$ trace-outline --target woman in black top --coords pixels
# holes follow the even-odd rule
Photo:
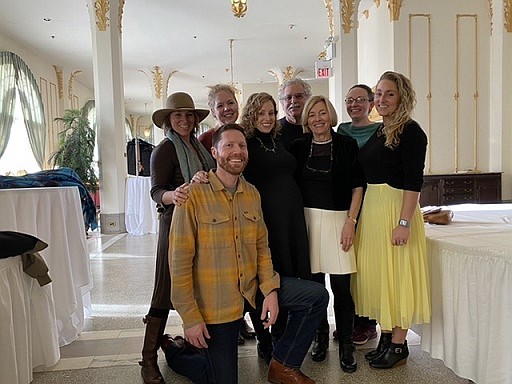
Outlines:
[[[271,251],[273,267],[280,275],[307,279],[311,278],[308,243],[301,193],[293,177],[296,166],[296,162],[294,158],[284,147],[278,137],[279,127],[276,122],[277,106],[272,96],[267,93],[255,93],[249,97],[242,113],[241,122],[246,135],[249,155],[249,160],[243,174],[246,180],[255,185],[261,196],[262,209],[265,223],[268,229],[269,246]],[[258,337],[258,354],[267,361],[271,361],[272,343],[269,332],[262,329],[258,314],[250,314]],[[278,339],[286,324],[286,313],[280,313],[277,322],[272,328],[272,335]]]
[[[359,152],[359,159],[368,183],[356,236],[357,265],[358,271],[353,282],[353,291],[357,314],[378,320],[382,333],[377,349],[365,355],[373,368],[391,368],[405,363],[409,354],[406,339],[407,332],[413,323],[420,324],[430,322],[430,295],[424,226],[418,202],[422,184],[427,142],[426,134],[410,116],[415,103],[415,94],[409,79],[395,72],[385,72],[379,80],[375,94],[375,105],[384,122]]]
[[[354,372],[357,367],[352,340],[354,311],[354,305],[350,290],[350,275],[356,271],[355,255],[352,245],[355,234],[355,225],[361,203],[364,182],[357,158],[358,154],[357,142],[352,138],[335,133],[332,128],[337,125],[337,115],[330,101],[325,96],[312,96],[306,104],[302,116],[302,122],[306,132],[305,136],[293,142],[290,151],[296,158],[298,164],[296,175],[303,196],[310,246],[310,262],[314,280],[325,285],[325,273],[329,273],[331,286],[334,297],[334,309],[336,326],[341,344],[339,350],[340,364],[343,371]],[[326,313],[317,333],[312,351],[313,361],[324,361],[328,346],[329,326]]]

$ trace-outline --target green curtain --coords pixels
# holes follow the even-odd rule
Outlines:
[[[0,159],[4,153],[8,143],[12,124],[15,105],[16,94],[15,87],[15,70],[13,56],[15,55],[11,52],[2,51],[0,54]]]
[[[16,72],[16,83],[20,99],[25,124],[27,131],[29,141],[35,158],[39,166],[43,169],[44,165],[46,137],[46,126],[42,98],[36,81],[32,73],[24,61],[18,56],[14,54],[14,65]]]

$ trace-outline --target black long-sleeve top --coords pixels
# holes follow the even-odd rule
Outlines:
[[[425,164],[427,141],[427,136],[416,121],[410,120],[404,127],[402,134],[399,136],[400,142],[396,148],[392,149],[384,146],[385,140],[385,136],[379,128],[361,149],[359,153],[359,161],[364,172],[366,179],[369,184],[381,184],[385,183],[397,189],[420,192],[423,184],[423,172]]]
[[[333,205],[332,209],[339,211],[349,210],[352,198],[352,189],[365,186],[364,176],[358,161],[358,148],[356,140],[344,135],[336,133],[332,130],[331,134],[333,142],[333,159],[330,173],[332,182],[332,199]],[[306,166],[310,152],[313,137],[311,133],[307,133],[301,138],[294,141],[291,146],[290,151],[297,160],[297,170],[295,175],[299,186],[303,191],[305,182],[304,177]],[[307,205],[305,200],[305,207]]]

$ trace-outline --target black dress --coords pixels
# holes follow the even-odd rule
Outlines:
[[[272,138],[271,135],[255,130],[255,136],[248,140],[249,161],[244,173],[246,180],[255,185],[261,196],[262,209],[269,236],[269,245],[271,252],[274,269],[283,276],[311,279],[309,255],[309,247],[304,215],[301,193],[294,179],[296,164],[294,157],[286,150],[279,139]]]

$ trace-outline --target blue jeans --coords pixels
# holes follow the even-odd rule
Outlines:
[[[229,384],[234,384],[238,383],[238,334],[240,330],[242,319],[231,322],[220,324],[206,324],[210,337],[207,341],[208,347],[206,350],[212,365],[216,383]]]
[[[278,294],[280,310],[286,310],[288,313],[288,320],[283,334],[274,347],[273,354],[273,358],[288,367],[295,368],[300,368],[303,361],[313,340],[315,333],[326,310],[329,299],[329,295],[326,289],[322,285],[312,281],[290,277],[281,277],[280,289]],[[259,310],[261,314],[261,302],[258,300]],[[263,295],[259,295],[260,299]]]

